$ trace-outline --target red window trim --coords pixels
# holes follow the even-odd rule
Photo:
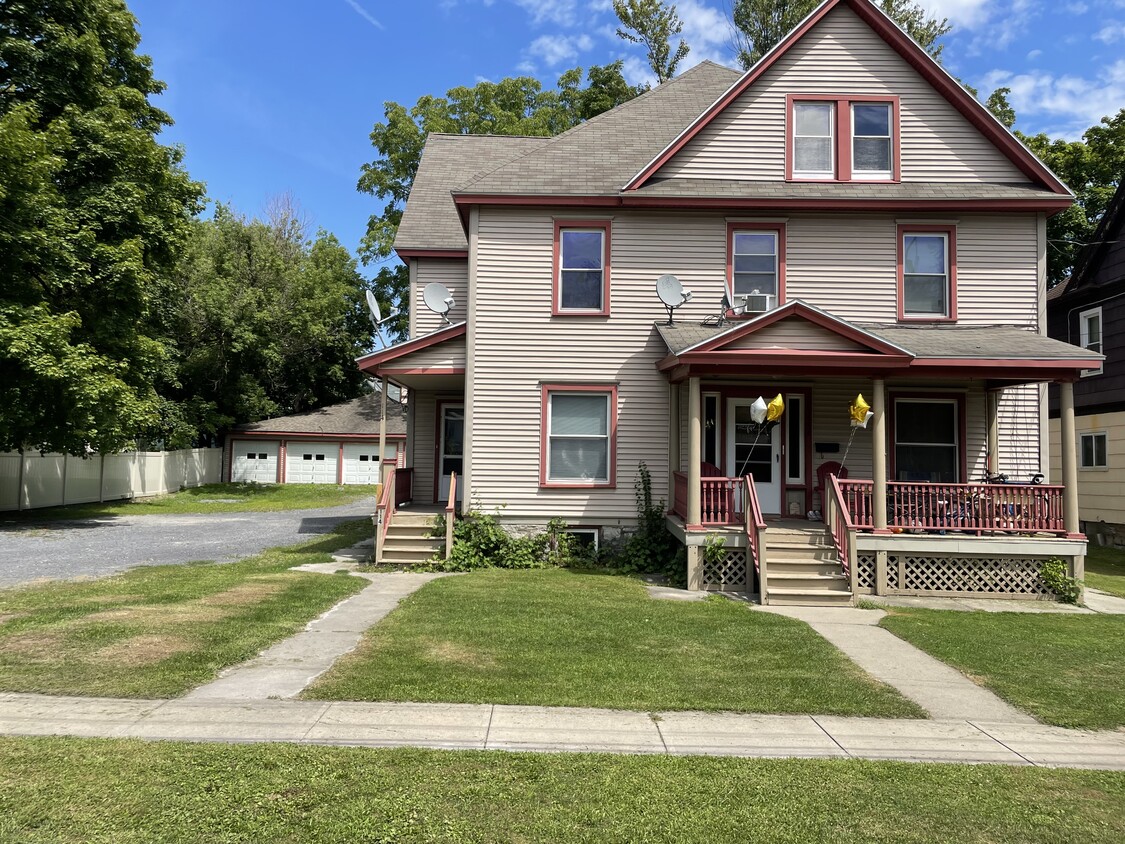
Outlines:
[[[889,479],[893,481],[897,475],[896,459],[897,455],[896,441],[897,425],[896,403],[899,399],[908,401],[929,400],[954,401],[956,405],[958,436],[958,464],[959,477],[956,483],[968,483],[967,452],[968,454],[966,409],[967,401],[966,394],[954,393],[900,392],[888,391],[888,405],[890,410],[889,431]]]
[[[894,95],[875,95],[803,94],[786,94],[785,181],[820,183],[855,182],[885,184],[901,182],[900,116],[899,97]],[[818,102],[834,104],[835,148],[836,177],[831,179],[794,177],[793,169],[794,123],[793,119],[794,107],[797,102]],[[890,103],[892,111],[892,177],[888,179],[855,177],[852,171],[852,145],[851,106],[866,103]]]
[[[591,384],[541,384],[541,434],[539,468],[539,487],[545,489],[616,489],[617,424],[618,418],[618,385]],[[551,481],[548,478],[548,449],[549,395],[554,392],[602,393],[609,395],[610,411],[608,471],[610,476],[608,482],[592,482],[588,483]]]
[[[955,322],[957,318],[957,258],[956,225],[899,224],[897,228],[896,281],[897,317],[900,322]],[[905,234],[943,234],[947,236],[947,257],[949,284],[948,297],[949,309],[945,316],[909,315],[905,312],[904,272],[904,238]]]
[[[611,220],[603,218],[600,219],[558,219],[554,220],[552,275],[552,316],[610,316]],[[585,310],[565,309],[560,308],[561,292],[561,233],[562,229],[602,229],[604,234],[603,249],[603,277],[602,308]]]
[[[733,282],[733,241],[735,232],[773,231],[777,236],[778,282],[777,287],[777,301],[774,309],[779,308],[786,303],[786,224],[775,222],[756,223],[751,221],[743,222],[728,222],[726,237],[726,291],[730,301],[734,303]],[[753,318],[761,314],[743,314],[740,318]]]

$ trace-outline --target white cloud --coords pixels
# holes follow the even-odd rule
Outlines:
[[[1024,115],[1036,118],[1033,122],[1035,126],[1053,136],[1076,138],[1106,115],[1115,114],[1125,100],[1125,59],[1120,59],[1101,69],[1096,78],[1091,79],[1070,75],[1055,76],[1049,73],[1037,71],[1017,74],[1004,70],[994,70],[987,74],[979,87],[983,91],[990,91],[998,87],[1011,88],[1009,99],[1023,125],[1027,125]]]
[[[691,48],[682,70],[708,59],[723,64],[730,64],[730,25],[725,13],[698,0],[682,0],[676,3],[678,13],[683,25],[681,36]]]
[[[357,14],[377,29],[384,30],[385,26],[365,9],[357,0],[344,0]]]
[[[1027,53],[1026,58],[1029,61],[1033,61],[1039,58],[1043,53],[1043,51],[1039,49],[1033,49]]]
[[[550,68],[577,59],[579,53],[590,50],[594,44],[592,38],[584,33],[573,36],[559,34],[555,35],[544,35],[537,38],[529,45],[525,52],[530,60],[538,60]]]
[[[945,17],[958,28],[973,29],[985,24],[993,15],[1000,3],[995,0],[919,0],[919,4],[929,12],[940,18]]]
[[[517,5],[526,10],[531,17],[532,23],[536,25],[549,22],[565,26],[573,25],[577,19],[577,12],[578,0],[513,0]]]
[[[1125,23],[1117,21],[1109,21],[1092,37],[1106,44],[1111,44],[1123,39],[1125,39]]]
[[[1084,2],[1072,2],[1064,5],[1064,9],[1071,14],[1076,15],[1081,15],[1086,13],[1090,8],[1088,4]]]
[[[622,74],[628,83],[632,85],[644,85],[655,86],[657,82],[656,78],[646,60],[636,55],[623,56]]]

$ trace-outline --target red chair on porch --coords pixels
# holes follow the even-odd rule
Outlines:
[[[701,462],[701,477],[723,477],[722,472],[718,466],[708,462]]]
[[[824,511],[825,489],[828,476],[834,474],[840,479],[846,479],[848,476],[848,469],[837,462],[831,461],[820,465],[817,470],[817,480],[816,491],[820,497],[818,510]]]

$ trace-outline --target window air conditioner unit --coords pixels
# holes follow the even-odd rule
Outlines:
[[[756,313],[763,313],[771,309],[773,305],[773,294],[768,294],[752,293],[743,297],[743,304],[742,311],[747,314]]]

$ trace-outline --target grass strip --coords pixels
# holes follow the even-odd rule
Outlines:
[[[6,522],[29,522],[71,520],[139,515],[167,515],[239,512],[263,512],[322,508],[344,505],[377,494],[379,487],[370,485],[285,484],[221,483],[201,486],[166,495],[135,499],[29,510],[21,513],[4,513],[1,518]]]
[[[371,532],[369,520],[342,523],[330,533],[299,545],[271,549],[232,564],[199,563],[135,568],[119,575],[91,581],[61,581],[0,591],[0,690],[115,697],[161,698],[175,696],[213,678],[222,669],[255,656],[262,648],[298,632],[307,622],[367,584],[356,577],[288,571],[291,566],[331,561],[331,551],[354,544]]]
[[[854,761],[767,760],[343,748],[284,745],[225,745],[65,739],[0,739],[0,840],[58,844],[73,842],[273,842],[466,842],[487,841],[613,842],[822,842],[846,843],[979,842],[1118,842],[1125,839],[1125,774],[1092,771]]]
[[[1086,570],[1085,585],[1117,596],[1125,598],[1125,549],[1100,546],[1090,543],[1085,561]]]
[[[305,697],[336,700],[432,701],[577,706],[648,710],[717,710],[909,717],[925,716],[917,706],[867,675],[803,623],[757,611],[717,596],[702,602],[654,601],[637,580],[554,569],[526,571],[488,570],[434,581],[407,599],[378,626],[368,631],[358,650],[344,657],[306,693]]]
[[[970,676],[1014,705],[1051,724],[1073,728],[1110,729],[1125,726],[1125,617],[1113,616],[969,612],[892,608],[881,622],[882,627]]]

